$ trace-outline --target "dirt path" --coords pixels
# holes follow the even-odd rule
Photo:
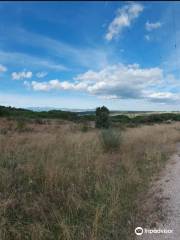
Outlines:
[[[164,234],[165,233],[144,233],[140,236],[137,236],[137,239],[150,240],[179,240],[180,238],[180,144],[177,145],[178,152],[173,155],[162,174],[160,177],[160,180],[157,181],[152,189],[153,194],[152,195],[152,202],[154,198],[159,200],[159,205],[161,208],[162,213],[165,217],[155,222],[155,226],[150,226],[152,227],[147,226],[146,229],[160,229],[173,230],[173,232]],[[153,213],[155,219],[157,219],[156,213]]]

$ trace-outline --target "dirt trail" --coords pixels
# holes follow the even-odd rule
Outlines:
[[[155,228],[147,226],[147,229],[168,229],[173,230],[173,233],[169,233],[163,234],[155,233],[149,234],[151,233],[145,233],[141,236],[137,236],[137,239],[148,240],[179,240],[180,238],[180,144],[178,144],[177,147],[177,153],[172,156],[170,160],[162,174],[159,180],[155,183],[155,187],[152,190],[154,194],[153,198],[162,199],[162,202],[160,202],[161,208],[165,215],[165,219],[157,222]],[[156,215],[156,213],[153,214]]]

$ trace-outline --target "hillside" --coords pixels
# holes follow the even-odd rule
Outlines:
[[[33,119],[57,119],[68,120],[77,122],[78,121],[94,121],[95,119],[95,111],[91,111],[77,112],[58,110],[40,111],[35,111],[27,109],[10,107],[0,106],[0,117],[16,118]],[[110,111],[110,115],[111,123],[114,124],[120,123],[121,124],[147,124],[156,123],[176,121],[180,121],[180,113],[178,112],[175,113],[171,112],[136,112],[130,111],[124,112]]]

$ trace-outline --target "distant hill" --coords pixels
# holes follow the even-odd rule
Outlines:
[[[0,106],[0,117],[17,118],[41,119],[60,119],[74,121],[94,121],[96,116],[95,115],[95,110],[83,110],[79,111],[74,109],[73,111],[71,110],[60,110],[54,109],[48,110],[48,108],[35,108],[27,109],[11,107]],[[139,111],[110,111],[110,118],[112,123],[135,124],[144,124],[159,123],[167,121],[180,121],[180,113],[178,112],[159,112],[143,111],[137,112]]]
[[[0,106],[0,117],[4,117],[25,118],[58,118],[68,120],[73,120],[77,119],[77,114],[74,112],[58,110],[41,111],[39,108],[39,111],[35,111],[33,110],[20,108],[10,107]]]
[[[29,107],[26,109],[39,112],[44,111],[57,110],[72,112],[80,112],[78,113],[85,112],[95,112],[95,109],[80,109],[72,108],[74,109],[68,108],[63,108],[47,107]]]

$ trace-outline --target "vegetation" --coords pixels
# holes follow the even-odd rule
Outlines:
[[[118,150],[120,146],[120,132],[116,130],[112,129],[105,129],[103,130],[102,130],[101,134],[101,138],[102,144],[104,148],[105,151],[112,152]]]
[[[87,132],[89,129],[90,128],[87,121],[83,121],[81,127],[81,131],[83,132]]]
[[[96,110],[96,127],[99,128],[109,128],[110,125],[109,112],[108,108],[107,108],[104,106],[100,107],[99,106]]]
[[[45,122],[37,123],[27,122],[26,127],[32,131],[17,131],[16,121],[2,118],[0,122],[0,129],[9,129],[5,135],[0,132],[0,240],[7,240],[105,240],[134,239],[134,229],[139,219],[139,197],[145,194],[152,179],[160,170],[169,156],[175,149],[175,143],[180,140],[179,134],[180,124],[174,123],[169,125],[165,124],[126,129],[125,131],[110,129],[100,130],[91,128],[87,131],[82,132],[79,128],[79,124],[71,122],[61,123],[52,119],[50,124]],[[101,139],[101,131],[105,131]]]
[[[137,124],[135,125],[144,124],[162,123],[170,121],[180,121],[180,114],[172,113],[156,113],[158,114],[143,115],[139,115],[132,118],[129,117],[125,115],[121,115],[113,116],[111,118],[114,123],[129,124]]]
[[[8,117],[15,118],[34,119],[48,119],[46,118],[53,119],[57,119],[59,118],[65,120],[76,120],[77,118],[77,114],[73,112],[63,111],[59,110],[55,110],[36,112],[31,110],[23,109],[19,108],[9,107],[0,106],[0,117]]]
[[[161,123],[175,121],[180,121],[180,113],[169,113],[145,114],[144,112],[140,112],[138,116],[131,117],[131,111],[129,116],[124,114],[114,116],[110,116],[110,111],[105,107],[100,107],[96,109],[96,112],[92,112],[78,113],[66,111],[57,110],[45,111],[37,112],[25,109],[8,107],[0,106],[0,117],[6,117],[10,119],[15,119],[19,118],[25,121],[35,120],[36,122],[40,124],[46,119],[58,119],[71,121],[76,122],[90,122],[88,121],[95,122],[96,128],[108,128],[110,125],[115,126],[120,125],[133,126],[137,126],[143,124],[148,124]]]
[[[21,118],[17,120],[17,125],[16,130],[20,132],[27,130],[26,129],[26,121],[25,123],[24,119]]]

